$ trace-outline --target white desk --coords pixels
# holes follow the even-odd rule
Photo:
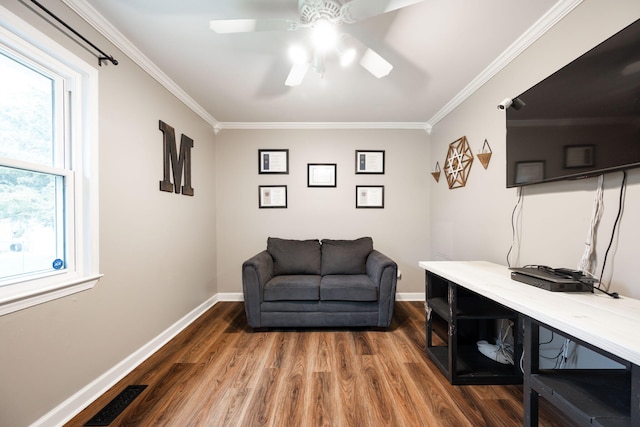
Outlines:
[[[470,290],[495,301],[524,315],[555,328],[640,366],[640,300],[623,297],[615,299],[598,292],[590,293],[552,292],[512,280],[510,276],[510,270],[506,267],[483,261],[437,261],[431,262],[421,261],[419,266]]]
[[[524,385],[525,425],[537,425],[538,392],[553,401],[555,395],[562,397],[555,404],[576,419],[584,414],[575,415],[574,407],[564,404],[566,400],[558,390],[550,390],[545,376],[537,368],[537,325],[547,326],[603,352],[615,356],[627,364],[629,373],[624,387],[631,387],[627,394],[630,398],[629,418],[621,425],[640,425],[640,337],[640,301],[622,296],[617,300],[597,291],[592,293],[552,292],[512,280],[509,268],[483,261],[471,262],[443,261],[430,262],[419,262],[420,267],[447,280],[520,313],[525,317],[525,362]]]

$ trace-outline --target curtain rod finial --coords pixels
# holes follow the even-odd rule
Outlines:
[[[108,56],[103,56],[98,58],[99,63],[99,67],[103,65],[103,62],[108,61],[112,63],[114,65],[118,65],[118,61],[111,56],[107,57]]]

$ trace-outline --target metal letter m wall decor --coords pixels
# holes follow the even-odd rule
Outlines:
[[[174,128],[160,120],[159,123],[159,128],[163,133],[163,170],[164,176],[162,181],[160,181],[160,191],[180,193],[190,196],[194,196],[194,190],[191,185],[191,149],[193,146],[193,140],[182,133],[181,138],[179,156],[176,147]],[[184,185],[181,187],[183,171],[184,171]],[[173,172],[173,185],[171,181],[171,169]]]

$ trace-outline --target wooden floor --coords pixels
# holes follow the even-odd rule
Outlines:
[[[115,426],[365,426],[522,426],[522,386],[451,386],[425,354],[424,302],[396,302],[392,325],[386,330],[321,330],[252,332],[247,325],[242,302],[220,302],[73,419],[66,426],[82,426],[128,385],[145,384],[149,387],[110,425]],[[566,426],[559,415],[543,405],[540,426]]]

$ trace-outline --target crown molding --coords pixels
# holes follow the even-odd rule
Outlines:
[[[212,116],[159,68],[85,0],[60,0],[93,27],[101,34],[205,121],[212,126],[216,134],[225,129],[420,129],[429,134],[435,125],[463,102],[565,16],[584,0],[561,0],[484,70],[432,117],[426,123],[416,122],[219,122]]]
[[[431,129],[425,122],[219,122],[219,129],[315,129],[399,129],[422,130],[430,135]]]
[[[212,126],[216,132],[219,130],[219,122],[213,117],[158,67],[94,8],[84,0],[60,0],[65,4],[107,39],[181,101],[189,108],[206,122]]]
[[[430,119],[427,121],[427,125],[430,129],[455,109],[495,75],[509,64],[513,60],[557,23],[582,2],[584,0],[561,0],[536,22],[520,37],[513,43],[495,60]]]
[[[219,122],[172,80],[131,42],[92,6],[85,0],[60,0],[64,3],[144,70],[179,99],[189,108],[213,127],[215,135],[224,129],[417,129],[424,130],[428,135],[432,129],[425,123],[403,122],[396,123],[390,122],[259,122]]]

